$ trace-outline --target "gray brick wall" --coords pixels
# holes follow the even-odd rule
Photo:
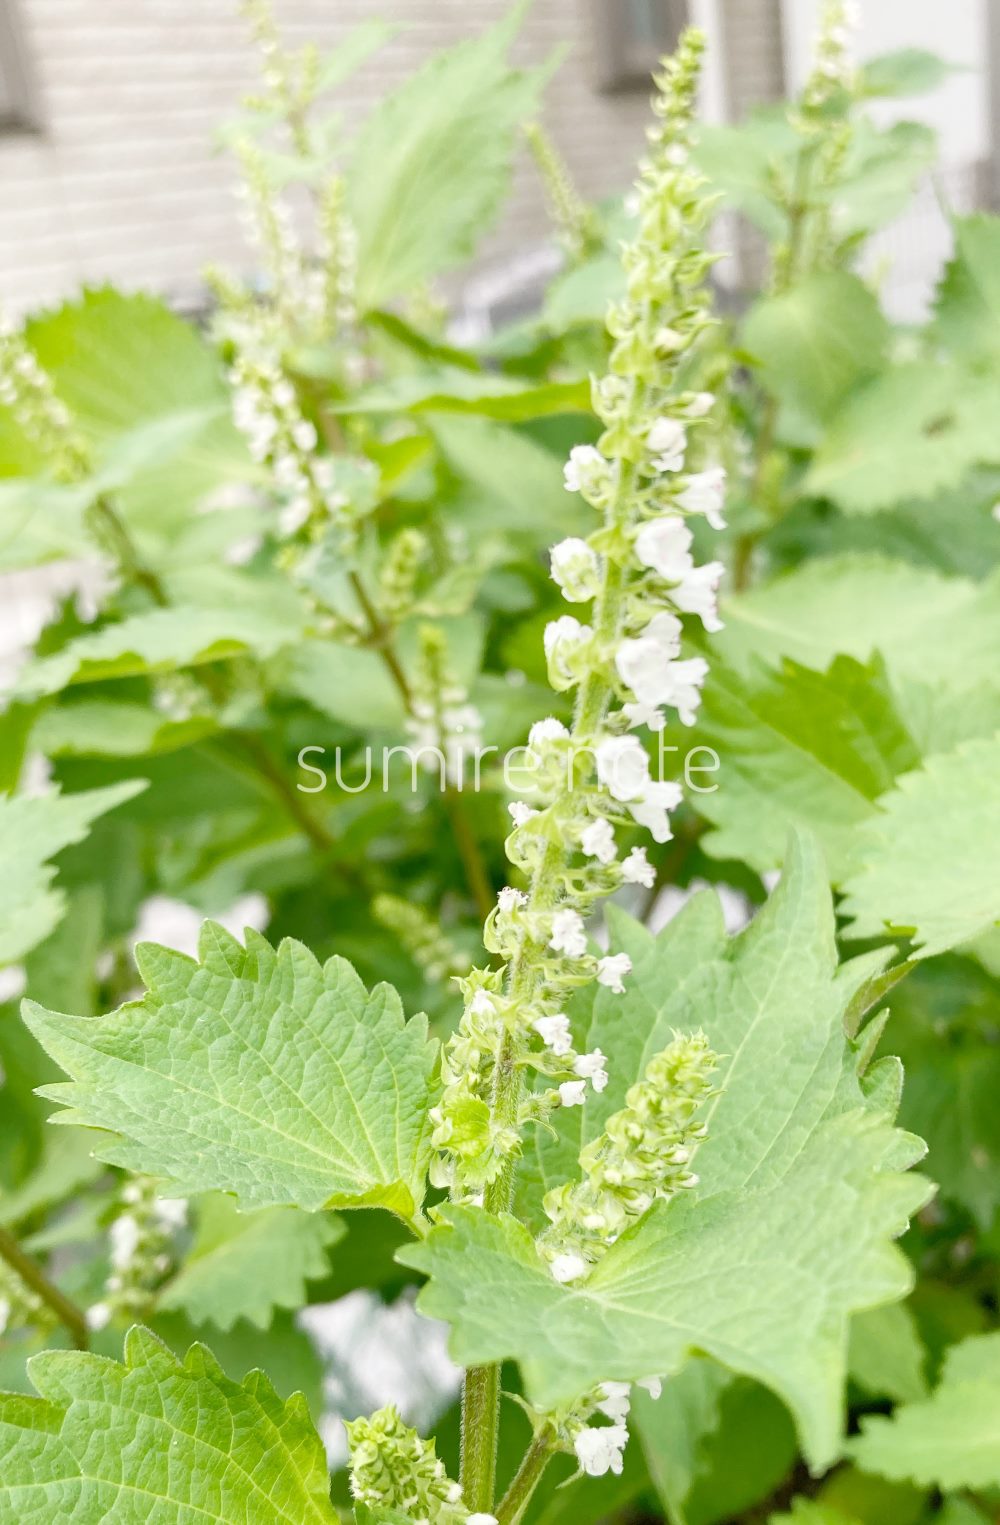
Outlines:
[[[184,294],[195,289],[198,269],[211,260],[237,265],[244,256],[235,220],[230,165],[213,148],[213,131],[252,82],[252,60],[233,0],[18,0],[25,36],[36,78],[41,130],[36,136],[0,136],[0,298],[15,308],[56,300],[83,281],[111,280]],[[542,58],[554,47],[570,43],[569,56],[549,88],[546,119],[586,193],[599,197],[625,184],[641,145],[646,106],[643,90],[610,96],[594,91],[586,0],[536,0],[517,48],[523,61]],[[333,45],[353,24],[377,14],[400,23],[400,33],[340,93],[346,123],[356,125],[377,98],[439,48],[490,24],[508,8],[504,0],[319,0],[276,0],[276,11],[289,42]],[[503,223],[483,248],[487,260],[544,237],[546,216],[531,166],[521,162]],[[768,58],[771,41],[760,30],[770,0],[739,0],[730,10],[755,13],[740,41],[740,77],[755,73],[754,51]]]

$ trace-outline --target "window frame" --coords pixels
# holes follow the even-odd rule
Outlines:
[[[0,0],[0,137],[20,133],[33,133],[39,130],[38,104],[21,15],[17,7],[17,0]]]
[[[587,0],[590,17],[595,85],[600,92],[610,94],[648,88],[651,76],[658,66],[663,53],[671,50],[690,17],[690,0],[655,0],[664,10],[670,35],[662,47],[634,45],[628,35],[628,21],[625,0]]]

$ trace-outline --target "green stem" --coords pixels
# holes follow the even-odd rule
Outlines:
[[[544,1436],[536,1436],[528,1450],[497,1511],[498,1525],[518,1525],[531,1498],[552,1456],[549,1444]]]
[[[460,794],[452,789],[446,788],[443,795],[444,805],[463,867],[464,874],[480,920],[484,922],[491,913],[494,905],[494,892],[480,848],[471,826]]]
[[[96,500],[94,506],[119,566],[126,578],[144,589],[159,608],[169,607],[169,598],[160,579],[143,561],[125,525],[109,497],[102,493]]]
[[[500,1397],[500,1367],[496,1365],[468,1369],[465,1373],[462,1404],[461,1467],[460,1477],[464,1502],[471,1512],[491,1513],[495,1494],[498,1430],[494,1416],[498,1413]]]
[[[444,790],[444,803],[469,890],[481,919],[485,921],[493,909],[494,892],[479,844],[470,825],[460,793],[449,788]],[[394,646],[392,628],[382,619],[357,572],[351,572],[349,578],[368,626],[368,643],[381,657],[392,679],[407,714],[413,714],[413,693]]]
[[[49,1307],[70,1334],[77,1349],[84,1350],[89,1349],[90,1335],[84,1312],[51,1281],[41,1267],[23,1249],[15,1237],[4,1227],[0,1225],[0,1254],[21,1280],[31,1290]]]
[[[469,1473],[471,1487],[485,1487],[486,1458],[495,1458],[499,1425],[499,1367],[473,1368],[467,1375],[463,1407],[463,1436],[478,1431],[474,1444],[466,1443],[478,1469]],[[495,1126],[516,1129],[523,1088],[522,1070],[516,1061],[515,1036],[508,1031],[503,1039],[494,1074],[491,1113]],[[603,584],[593,612],[595,648],[601,653],[614,646],[619,630],[626,579],[624,568],[616,561],[606,560]],[[610,702],[611,688],[601,669],[590,673],[578,692],[572,735],[572,741],[586,745],[600,728]],[[533,875],[528,901],[532,915],[544,914],[556,906],[559,893],[559,871],[566,858],[562,843],[549,840]],[[508,987],[509,999],[516,1004],[531,1002],[539,983],[539,962],[545,947],[526,935],[512,961]],[[511,1210],[517,1159],[512,1155],[506,1158],[497,1176],[484,1190],[484,1209],[497,1215]],[[606,524],[619,530],[627,525],[635,485],[636,467],[623,461]],[[642,406],[644,389],[637,383],[634,404],[637,409]],[[476,1413],[470,1411],[470,1394],[476,1396]],[[484,1398],[496,1394],[489,1404]]]

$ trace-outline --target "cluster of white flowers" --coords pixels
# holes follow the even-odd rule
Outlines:
[[[319,452],[316,426],[302,412],[296,389],[284,370],[272,345],[266,341],[266,327],[251,320],[232,325],[230,332],[235,350],[229,372],[233,393],[233,416],[254,461],[267,467],[284,500],[278,521],[282,534],[290,537],[309,524],[346,523],[349,499],[337,486],[334,459]]]
[[[275,193],[263,154],[255,145],[244,139],[236,146],[243,177],[234,190],[244,235],[259,257],[268,282],[268,296],[292,332],[312,335],[322,331],[327,306],[327,274],[321,263],[309,256],[302,243],[290,204]]]
[[[47,1332],[54,1328],[58,1321],[53,1311],[45,1301],[24,1282],[14,1269],[0,1259],[0,1335],[27,1328],[40,1332]]]
[[[341,175],[332,175],[322,195],[319,210],[320,245],[318,252],[319,265],[324,274],[323,331],[328,340],[336,333],[349,334],[358,321],[357,296],[357,273],[358,239],[356,230],[345,205],[345,181]]]
[[[495,1516],[480,1512],[472,1513],[463,1505],[461,1486],[449,1478],[441,1460],[437,1457],[433,1440],[426,1440],[403,1422],[397,1409],[391,1404],[369,1417],[345,1423],[350,1453],[350,1487],[354,1500],[371,1508],[404,1511],[414,1525],[498,1525]]]
[[[16,423],[58,477],[69,481],[85,474],[90,468],[89,454],[84,443],[75,429],[70,412],[57,396],[51,377],[41,365],[22,332],[6,314],[0,311],[0,405],[10,410]]]
[[[563,1426],[564,1434],[560,1439],[569,1441],[582,1471],[586,1476],[599,1477],[609,1472],[619,1476],[623,1470],[624,1452],[629,1436],[627,1422],[631,1408],[631,1383],[610,1381],[602,1384],[586,1404],[577,1410]],[[635,1384],[656,1399],[662,1394],[662,1382],[657,1378],[651,1378]],[[610,1422],[593,1425],[586,1421],[598,1414]]]
[[[446,643],[440,627],[428,624],[420,627],[418,660],[406,728],[412,740],[416,761],[428,772],[438,771],[443,783],[459,789],[464,788],[467,758],[475,756],[482,746],[483,719],[477,708],[469,702],[467,691],[456,679],[449,666]]]
[[[852,32],[861,22],[861,12],[854,0],[825,0],[815,44],[813,63],[799,99],[788,115],[791,123],[802,140],[802,148],[785,171],[777,174],[776,186],[788,223],[788,237],[774,248],[774,291],[783,292],[798,278],[813,271],[839,267],[853,250],[852,234],[837,232],[836,221],[837,188],[844,176],[854,135],[853,111],[859,97],[860,74],[852,58]]]
[[[697,1185],[698,1178],[690,1168],[694,1153],[707,1131],[697,1119],[698,1110],[711,1093],[712,1077],[717,1061],[703,1034],[676,1035],[668,1047],[650,1061],[641,1080],[627,1092],[625,1107],[611,1117],[603,1131],[580,1154],[581,1179],[549,1191],[543,1205],[551,1226],[540,1239],[540,1249],[558,1282],[576,1282],[585,1276],[627,1227],[659,1199],[665,1199]]]
[[[862,22],[861,8],[856,0],[825,0],[816,41],[812,71],[804,89],[804,105],[811,110],[821,109],[836,90],[851,91],[855,82],[855,68],[851,52],[852,36]]]
[[[706,280],[713,258],[702,251],[709,204],[703,180],[688,164],[688,151],[702,40],[690,31],[658,79],[657,117],[638,189],[638,234],[624,252],[628,294],[610,310],[608,326],[614,340],[608,375],[593,384],[593,406],[605,429],[597,445],[576,446],[566,466],[566,485],[602,515],[594,534],[562,541],[552,552],[551,574],[570,603],[594,605],[589,623],[566,614],[547,626],[545,647],[552,686],[576,696],[572,730],[553,718],[532,727],[525,762],[532,794],[514,805],[506,853],[530,886],[527,892],[507,887],[486,925],[486,946],[503,960],[506,972],[478,971],[465,980],[466,1011],[445,1058],[445,1090],[434,1139],[444,1155],[436,1179],[498,1208],[525,1122],[546,1120],[557,1107],[574,1107],[608,1083],[604,1054],[577,1054],[564,1005],[574,989],[593,980],[621,994],[632,964],[624,952],[600,957],[589,952],[584,919],[597,903],[626,883],[652,885],[654,872],[641,846],[619,859],[619,833],[643,828],[660,844],[671,837],[670,815],[682,798],[678,783],[653,777],[637,727],[663,728],[668,708],[693,724],[708,666],[702,657],[681,658],[683,615],[696,616],[708,632],[720,629],[716,601],[723,564],[694,565],[691,518],[722,528],[725,472],[703,458],[695,471],[686,471],[691,436],[712,414],[712,395],[679,387],[680,371],[692,375],[692,352],[711,322]],[[553,1082],[552,1089],[524,1096],[508,1078],[529,1066]]]
[[[105,1298],[88,1309],[87,1320],[91,1328],[100,1329],[116,1316],[141,1317],[148,1312],[156,1289],[165,1279],[173,1267],[172,1240],[187,1223],[187,1203],[185,1199],[164,1198],[158,1195],[155,1181],[144,1177],[134,1177],[121,1192],[121,1208],[109,1226],[111,1274],[105,1284]]]

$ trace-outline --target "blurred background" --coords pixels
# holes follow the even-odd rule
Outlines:
[[[107,281],[159,291],[182,308],[197,309],[204,298],[199,273],[207,262],[246,263],[234,202],[232,165],[218,150],[218,127],[253,81],[253,50],[232,0],[0,0],[0,297],[14,312],[57,301],[83,284]],[[705,28],[710,43],[703,115],[712,122],[738,121],[751,106],[795,92],[806,73],[819,0],[534,0],[514,53],[526,64],[557,56],[558,67],[546,97],[546,122],[586,196],[595,199],[621,190],[630,178],[645,121],[650,68],[689,19]],[[888,306],[900,318],[919,317],[949,242],[944,208],[959,212],[997,205],[1000,182],[1000,7],[987,0],[869,0],[861,6],[860,58],[903,47],[929,48],[960,67],[933,93],[882,111],[928,122],[941,136],[941,166],[902,220],[877,239],[870,257],[885,269]],[[505,0],[280,0],[275,12],[289,44],[333,46],[361,21],[382,16],[399,30],[340,90],[344,132],[349,137],[374,103],[438,50],[494,23],[509,7]],[[539,179],[525,159],[502,221],[461,286],[470,311],[530,303],[531,292],[551,270],[549,228]],[[736,287],[753,285],[753,243],[742,238],[723,278]]]

